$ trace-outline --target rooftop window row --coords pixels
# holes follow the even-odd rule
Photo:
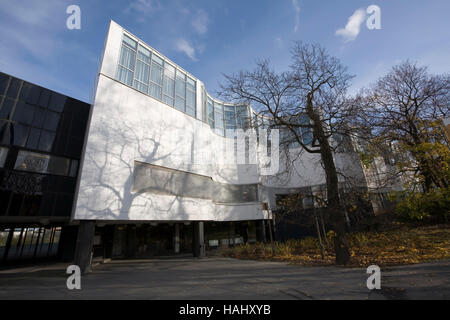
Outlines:
[[[174,65],[129,36],[124,32],[116,75],[117,80],[183,112],[197,118],[196,105],[196,81]],[[269,120],[258,116],[246,105],[235,105],[222,103],[215,100],[207,94],[202,86],[201,96],[203,111],[203,121],[208,124],[215,133],[221,136],[227,136],[227,130],[246,129],[250,127],[253,120],[254,126],[269,128]],[[312,143],[312,132],[310,128],[299,127],[297,134],[307,146]],[[299,144],[295,140],[292,134],[284,132],[282,138],[293,141],[289,144],[289,148],[298,148]],[[305,125],[309,123],[309,118],[305,115],[300,120],[300,125]]]
[[[170,63],[125,34],[123,34],[123,37],[119,61],[116,74],[117,80],[173,107],[196,118],[196,81]]]

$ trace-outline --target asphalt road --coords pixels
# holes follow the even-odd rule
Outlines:
[[[274,262],[249,261],[221,258],[206,258],[201,260],[189,258],[173,258],[168,259],[114,261],[95,266],[93,272],[81,277],[81,290],[68,290],[66,284],[67,277],[65,264],[57,264],[0,271],[0,299],[182,299],[220,299],[231,300],[252,299],[263,300],[296,299],[300,300],[331,299],[450,299],[450,260],[422,264],[381,269],[381,290],[369,291],[366,286],[367,275],[365,269],[357,268],[317,267],[306,267]]]

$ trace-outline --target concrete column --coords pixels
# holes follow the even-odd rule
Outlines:
[[[258,220],[260,221],[255,221],[256,227],[256,237],[258,242],[266,242],[266,234],[265,221],[263,220]]]
[[[92,257],[93,242],[95,233],[95,221],[85,220],[80,222],[78,233],[75,254],[74,264],[79,266],[83,275],[89,272],[91,267]]]
[[[175,253],[179,253],[180,251],[180,224],[176,223],[174,225],[174,251]]]
[[[204,223],[202,222],[193,222],[193,256],[196,257],[201,258],[205,256],[204,234]]]

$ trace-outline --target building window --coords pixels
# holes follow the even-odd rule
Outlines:
[[[66,158],[47,155],[33,152],[25,151],[21,150],[18,154],[16,162],[14,168],[15,170],[49,174],[75,177],[77,172],[78,164],[78,160],[71,160]]]
[[[218,134],[222,136],[224,136],[224,122],[223,109],[223,105],[218,103],[214,103],[214,112],[215,128],[215,132]]]
[[[175,67],[174,67],[166,62],[164,64],[164,71],[163,92],[163,101],[171,106],[174,106],[175,88]]]
[[[175,106],[178,110],[185,111],[185,107],[186,87],[186,78],[185,74],[184,74],[178,70],[177,69],[176,76],[176,91]]]
[[[148,88],[150,68],[150,51],[146,49],[139,45],[138,50],[137,60],[136,62],[135,77],[133,85],[136,89],[144,93],[148,94]]]
[[[207,111],[208,123],[213,130],[215,127],[214,109],[214,104],[212,99],[208,97],[207,100]]]
[[[136,51],[137,43],[132,39],[126,35],[123,35],[123,40],[119,62],[119,66],[118,67],[116,76],[119,81],[124,83],[130,86],[133,84],[133,73],[135,64],[136,56]]]
[[[196,84],[195,80],[191,79],[192,78],[187,77],[186,84],[186,113],[194,117],[196,116]]]
[[[248,107],[246,106],[236,106],[236,123],[238,128],[240,128],[245,129],[249,127],[249,116]]]
[[[153,53],[152,58],[150,82],[150,95],[155,98],[159,100],[161,100],[162,96],[161,96],[163,77],[162,79],[163,73],[163,60],[159,57],[154,54]]]

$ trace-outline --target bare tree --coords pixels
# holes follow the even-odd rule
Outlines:
[[[351,135],[350,127],[346,125],[347,118],[353,114],[349,109],[351,105],[346,103],[346,92],[352,77],[338,59],[328,55],[323,47],[316,45],[307,45],[297,42],[292,49],[292,63],[288,72],[278,73],[271,69],[268,61],[258,62],[254,71],[242,71],[238,74],[225,75],[226,81],[221,87],[221,94],[224,98],[241,103],[248,103],[261,115],[268,116],[271,120],[270,128],[277,128],[288,131],[291,138],[301,146],[303,150],[309,153],[319,154],[326,178],[327,200],[327,211],[330,222],[336,233],[334,244],[337,264],[345,264],[349,262],[350,257],[345,235],[346,231],[346,222],[345,211],[339,197],[338,172],[334,160],[333,154],[337,146],[331,138],[335,135]],[[305,131],[298,128],[309,128],[313,134],[312,143],[306,141]],[[302,121],[305,115],[310,119],[306,122]]]
[[[450,75],[431,75],[425,67],[407,61],[396,66],[386,75],[382,77],[371,87],[363,91],[359,98],[359,103],[365,106],[361,119],[361,127],[365,126],[372,134],[371,138],[379,141],[374,151],[380,153],[386,152],[386,147],[394,143],[398,148],[397,152],[404,154],[400,162],[395,176],[402,174],[410,174],[415,178],[419,176],[422,177],[423,190],[428,191],[435,187],[439,188],[448,187],[448,178],[443,172],[442,163],[439,159],[439,155],[432,151],[434,146],[446,143],[444,133],[441,127],[441,119],[449,115],[450,105]]]

